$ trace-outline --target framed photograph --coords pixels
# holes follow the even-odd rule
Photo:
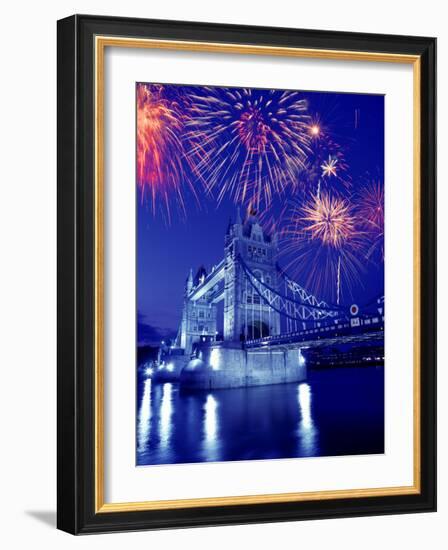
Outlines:
[[[436,507],[435,426],[436,282],[435,211],[435,39],[76,15],[58,22],[58,527],[72,534],[433,511]]]

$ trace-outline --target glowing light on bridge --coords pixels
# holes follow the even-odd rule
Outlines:
[[[196,173],[220,203],[225,196],[229,196],[236,202],[251,202],[258,211],[261,205],[270,205],[274,196],[284,191],[287,186],[296,186],[298,171],[305,169],[311,138],[308,125],[307,103],[298,92],[271,90],[235,89],[216,89],[204,87],[193,96],[186,136],[188,150],[187,157]]]
[[[218,370],[220,369],[221,357],[220,350],[217,348],[213,348],[210,355],[210,366],[211,366],[213,370]]]

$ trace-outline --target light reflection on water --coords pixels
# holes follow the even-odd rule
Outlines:
[[[314,456],[316,453],[318,431],[314,425],[312,415],[311,401],[312,397],[310,385],[306,383],[301,383],[298,387],[298,400],[301,418],[299,424],[298,432],[299,436],[298,440],[299,444],[299,456]]]
[[[203,454],[204,460],[211,461],[216,461],[220,460],[219,449],[219,444],[217,436],[218,434],[218,413],[217,415],[218,402],[213,395],[209,393],[207,396],[204,406],[204,417],[203,424],[204,428],[203,435]]]
[[[172,429],[171,416],[173,411],[172,394],[173,383],[163,383],[163,389],[160,410],[159,430],[160,448],[163,452],[168,448]]]
[[[217,414],[216,410],[218,405],[216,400],[212,394],[208,394],[204,407],[205,411],[204,426],[205,439],[207,442],[211,442],[215,441],[217,433]]]
[[[355,369],[343,368],[313,372],[306,383],[287,384],[191,393],[182,392],[176,383],[152,384],[150,380],[139,379],[137,430],[137,465],[216,461],[241,460],[379,453],[384,452],[384,374],[382,368],[367,367]]]
[[[150,431],[151,409],[151,379],[146,379],[144,383],[143,395],[138,415],[138,431],[137,446],[138,452],[144,452],[146,446],[149,440]]]

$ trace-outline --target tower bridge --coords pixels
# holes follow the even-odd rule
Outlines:
[[[191,269],[186,281],[181,321],[174,346],[161,350],[158,375],[162,380],[168,376],[179,378],[182,385],[197,389],[276,383],[302,380],[307,376],[302,350],[344,344],[382,345],[384,325],[384,296],[376,297],[361,307],[330,304],[309,292],[277,265],[278,241],[276,233],[269,234],[264,231],[256,216],[250,213],[243,222],[239,210],[235,223],[229,223],[224,241],[224,258],[208,272],[202,265],[195,274]],[[218,312],[223,309],[223,322],[218,324]],[[223,324],[222,336],[218,334],[218,327]]]

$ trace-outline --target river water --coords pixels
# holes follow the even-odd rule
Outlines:
[[[226,461],[384,453],[384,367],[368,367],[331,368],[309,371],[307,382],[190,393],[184,393],[176,383],[154,384],[150,379],[138,378],[137,427],[137,465]]]

